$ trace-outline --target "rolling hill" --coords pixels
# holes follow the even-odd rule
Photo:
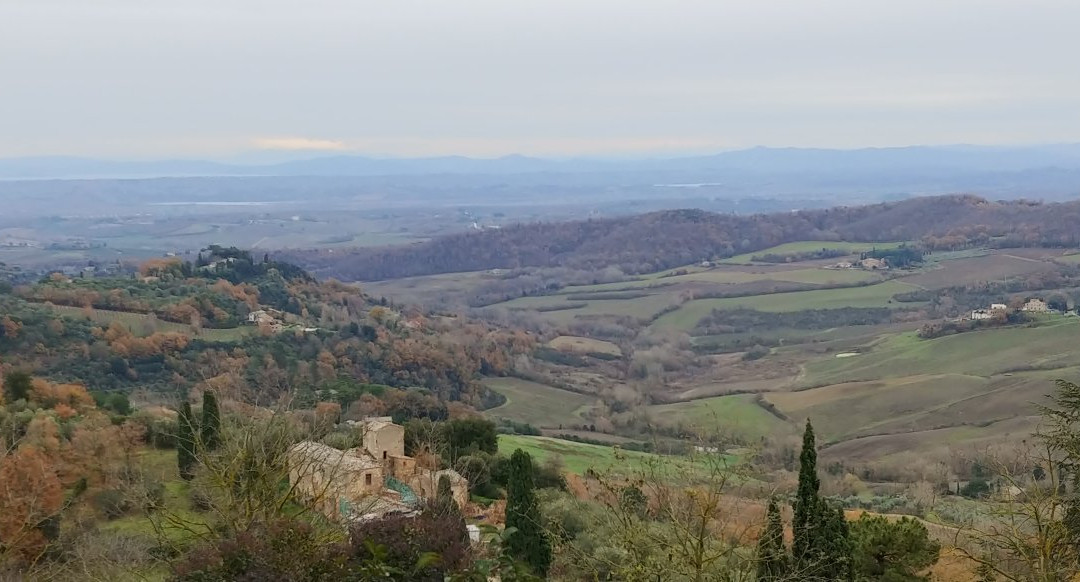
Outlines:
[[[561,267],[583,270],[596,270],[615,265],[625,273],[651,273],[708,259],[725,258],[797,241],[841,241],[864,242],[932,239],[931,246],[947,247],[991,243],[998,246],[1080,245],[1075,225],[1080,219],[1080,202],[1040,203],[1023,201],[995,202],[973,196],[941,196],[862,206],[747,216],[718,214],[697,210],[672,210],[627,217],[557,223],[529,223],[504,228],[450,235],[419,243],[392,247],[297,251],[284,255],[323,276],[349,280],[371,281],[443,273],[531,267]]]

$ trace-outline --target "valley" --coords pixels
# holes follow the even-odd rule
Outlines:
[[[825,457],[855,464],[901,464],[912,458],[944,458],[957,448],[970,450],[1023,437],[1035,427],[1037,408],[1053,378],[1072,375],[1078,356],[1070,341],[1080,333],[1080,319],[1073,313],[1078,297],[1071,250],[1059,248],[995,248],[991,245],[928,251],[919,265],[877,271],[857,266],[863,253],[919,246],[918,242],[851,243],[808,240],[784,244],[722,259],[706,255],[687,265],[632,276],[596,270],[596,275],[619,280],[560,284],[557,271],[549,269],[499,269],[392,279],[360,284],[371,293],[403,297],[422,304],[465,308],[475,316],[531,329],[547,340],[548,350],[526,375],[529,382],[502,384],[512,404],[485,411],[489,416],[533,424],[549,434],[566,425],[590,427],[595,435],[649,440],[649,426],[674,436],[720,432],[735,443],[776,442],[795,434],[807,417],[821,425]],[[942,337],[920,337],[921,328],[942,321],[961,320],[984,303],[1053,294],[1066,298],[1068,314],[1033,314],[1026,323],[983,328]],[[542,283],[525,296],[468,307],[469,294],[487,297],[489,288],[534,277]],[[595,341],[607,349],[581,347]]]

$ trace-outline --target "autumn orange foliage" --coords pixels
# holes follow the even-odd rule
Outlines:
[[[24,446],[0,459],[0,537],[3,541],[4,551],[26,560],[33,560],[42,554],[48,542],[39,525],[60,512],[63,502],[63,490],[53,462],[39,450],[30,446]]]

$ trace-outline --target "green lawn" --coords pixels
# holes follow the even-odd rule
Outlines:
[[[768,294],[733,298],[701,299],[688,302],[676,311],[664,315],[654,322],[653,327],[692,330],[700,320],[714,310],[742,308],[771,312],[784,312],[817,309],[836,309],[848,307],[897,307],[914,305],[891,302],[892,295],[912,291],[918,288],[896,280],[891,280],[878,284],[865,286]]]
[[[800,241],[780,245],[766,249],[734,256],[719,262],[730,264],[744,264],[752,262],[752,257],[768,254],[782,255],[817,251],[824,249],[832,249],[845,251],[854,254],[875,249],[891,249],[900,246],[904,242],[885,242],[875,243],[832,241]]]
[[[581,425],[586,423],[581,414],[596,403],[595,398],[564,390],[543,384],[515,378],[489,378],[484,380],[484,385],[507,397],[507,402],[500,406],[486,411],[485,414],[494,417],[500,417],[545,428],[557,428],[561,425],[568,428],[573,425]]]
[[[715,397],[678,403],[648,406],[648,412],[656,422],[671,426],[680,426],[700,432],[706,435],[718,433],[734,435],[746,439],[756,439],[775,434],[786,427],[787,423],[770,413],[754,402],[754,395],[745,394]]]

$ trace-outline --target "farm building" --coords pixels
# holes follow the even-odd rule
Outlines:
[[[993,314],[991,310],[983,309],[972,310],[971,314],[970,319],[975,320],[988,320],[992,318]]]
[[[350,520],[379,518],[390,513],[411,513],[421,500],[432,498],[437,494],[438,482],[443,477],[449,478],[453,499],[462,507],[468,501],[468,481],[452,470],[432,470],[418,466],[417,460],[404,454],[404,427],[393,423],[389,417],[376,417],[349,425],[363,432],[362,447],[343,451],[316,442],[304,441],[290,448],[290,481],[299,493],[311,503],[314,508],[332,519]]]
[[[885,260],[874,258],[867,258],[861,260],[859,263],[862,268],[868,270],[881,270],[888,269],[888,265]]]
[[[1048,306],[1046,302],[1039,298],[1031,298],[1026,301],[1022,307],[1022,311],[1027,312],[1044,313],[1048,311]]]
[[[990,307],[990,311],[1007,311],[1008,309],[1007,305],[1002,303],[993,303]]]

